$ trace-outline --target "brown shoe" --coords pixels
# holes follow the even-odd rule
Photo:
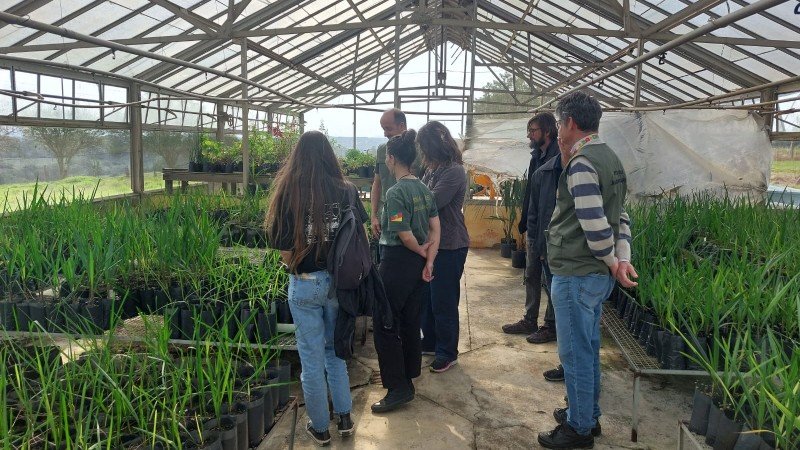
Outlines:
[[[529,321],[525,319],[522,319],[516,323],[503,325],[502,328],[503,332],[509,334],[530,334],[536,332],[538,328],[537,324]]]
[[[526,337],[527,342],[534,344],[541,344],[556,341],[557,337],[555,329],[547,326],[543,326],[538,328],[538,330],[532,333]]]

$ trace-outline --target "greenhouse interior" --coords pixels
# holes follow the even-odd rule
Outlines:
[[[531,184],[531,117],[558,112],[562,100],[584,92],[603,108],[598,133],[625,169],[631,262],[638,274],[637,287],[615,286],[600,307],[599,407],[591,443],[600,449],[800,449],[800,2],[769,0],[338,0],[1,0],[0,11],[0,436],[1,449],[284,449],[289,448],[436,449],[588,448],[592,445],[552,447],[542,433],[575,428],[567,400],[573,373],[565,381],[545,379],[566,345],[555,338],[541,344],[503,330],[524,312],[528,287],[524,193]],[[462,274],[455,284],[457,358],[438,370],[439,356],[424,351],[408,404],[381,415],[375,406],[387,399],[377,321],[360,314],[350,332],[353,353],[346,363],[352,407],[343,412],[331,387],[330,433],[312,425],[295,321],[285,252],[271,248],[266,218],[287,213],[268,209],[285,164],[311,130],[322,132],[369,214],[388,135],[382,118],[397,108],[405,114],[404,130],[441,122],[461,152],[467,187],[459,212],[470,241]],[[374,268],[385,244],[366,220]],[[547,277],[532,275],[541,298],[551,300]],[[533,314],[548,321],[543,300]],[[315,185],[313,175],[296,179]]]

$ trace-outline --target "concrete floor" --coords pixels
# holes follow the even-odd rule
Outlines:
[[[425,367],[416,382],[417,395],[414,401],[393,412],[382,415],[372,415],[370,405],[384,396],[385,392],[376,374],[378,364],[370,332],[365,346],[356,343],[356,355],[349,363],[356,431],[354,437],[340,438],[335,432],[335,422],[331,423],[332,439],[331,448],[352,449],[538,449],[537,432],[550,430],[556,425],[552,415],[553,408],[564,407],[564,384],[545,381],[540,374],[558,363],[556,343],[537,345],[527,343],[522,335],[506,335],[501,330],[501,325],[521,319],[524,302],[523,270],[510,268],[510,260],[501,258],[497,249],[470,249],[462,282],[460,352],[458,365],[443,374],[432,373]],[[691,400],[695,379],[684,377],[643,377],[641,387],[640,419],[638,443],[630,441],[633,376],[616,344],[605,335],[601,346],[602,381],[601,403],[603,435],[595,440],[596,449],[673,449],[678,447],[678,420],[689,419],[691,412]],[[287,449],[291,423],[288,416],[271,432],[264,449]],[[318,448],[305,434],[306,415],[301,405],[294,441],[295,449]],[[302,393],[298,384],[292,387],[302,404]],[[423,356],[423,366],[430,365],[432,357]]]

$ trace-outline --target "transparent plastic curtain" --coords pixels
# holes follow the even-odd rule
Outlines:
[[[745,111],[729,110],[677,110],[661,112],[633,113],[611,112],[603,114],[600,127],[600,136],[619,156],[627,172],[629,193],[637,199],[665,195],[689,195],[695,192],[705,191],[720,195],[763,197],[767,190],[772,153],[769,139],[760,116]],[[528,166],[531,151],[525,134],[527,118],[519,119],[477,119],[469,133],[465,145],[464,162],[478,173],[485,173],[495,180],[522,177]]]

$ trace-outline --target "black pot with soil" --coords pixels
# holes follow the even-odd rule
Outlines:
[[[526,266],[526,251],[522,250],[513,250],[511,256],[511,264],[513,268],[519,268],[524,269]]]

